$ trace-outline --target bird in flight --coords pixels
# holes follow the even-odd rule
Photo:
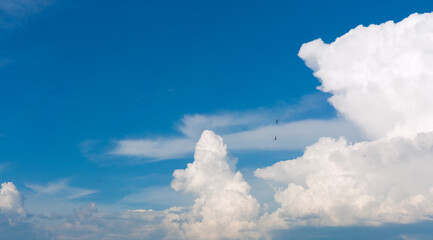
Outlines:
[[[274,138],[274,141],[278,140],[277,139],[276,135]]]
[[[276,120],[275,121],[276,125],[278,125],[279,119],[278,119]]]

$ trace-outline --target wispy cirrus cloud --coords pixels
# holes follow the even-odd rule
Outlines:
[[[115,148],[109,153],[114,155],[136,157],[154,161],[184,157],[193,152],[195,143],[204,129],[211,129],[224,137],[231,150],[252,151],[281,150],[299,150],[313,143],[319,138],[324,136],[333,137],[346,136],[352,140],[362,139],[362,135],[353,124],[343,119],[337,118],[326,119],[294,120],[301,115],[326,107],[326,98],[319,94],[313,94],[302,99],[299,104],[282,106],[271,109],[260,109],[255,111],[237,112],[231,112],[219,114],[201,114],[185,115],[176,126],[180,136],[165,136],[136,139],[126,139],[117,141]],[[279,119],[278,125],[274,122]]]
[[[151,159],[153,161],[169,159],[182,157],[192,152],[194,147],[194,140],[187,138],[172,138],[174,139],[166,138],[162,138],[158,139],[139,139],[135,140],[131,139],[118,141],[115,149],[110,154],[121,155],[139,157]]]
[[[331,119],[329,120],[306,120],[287,123],[282,123],[275,127],[275,123],[262,126],[260,125],[248,130],[236,132],[230,132],[222,135],[226,140],[232,150],[256,151],[277,150],[299,150],[313,143],[319,138],[323,136],[335,137],[346,136],[350,139],[355,140],[361,139],[362,136],[354,125],[349,122],[342,119]],[[154,161],[184,157],[190,154],[194,151],[195,136],[185,136],[177,138],[163,137],[155,139],[130,139],[117,141],[117,145],[110,154],[145,158]],[[221,117],[216,116],[217,119]]]
[[[24,19],[31,15],[35,14],[39,12],[44,8],[50,5],[55,0],[2,0],[0,3],[0,26],[5,27],[12,27],[19,23]]]
[[[66,213],[76,206],[80,202],[87,197],[89,197],[98,191],[91,189],[80,188],[71,186],[70,181],[72,179],[63,179],[56,181],[47,183],[43,185],[35,184],[25,184],[26,187],[32,191],[25,191],[26,205],[29,211],[35,214],[38,214],[42,216],[54,214],[54,215],[59,214],[61,215]]]
[[[140,206],[143,208],[148,208],[148,206],[153,206],[152,209],[164,209],[169,208],[172,206],[185,206],[189,205],[193,202],[193,198],[189,196],[178,193],[168,186],[154,186],[142,189],[137,192],[132,193],[123,197],[120,203],[125,203],[129,205]]]
[[[97,191],[93,190],[80,188],[77,188],[69,186],[69,179],[63,179],[63,180],[56,182],[52,182],[45,185],[44,185],[29,184],[25,186],[36,192],[36,194],[41,195],[55,195],[62,198],[69,199],[74,199],[86,196],[94,193]]]

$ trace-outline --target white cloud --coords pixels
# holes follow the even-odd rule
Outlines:
[[[185,194],[181,194],[177,192],[168,186],[155,186],[149,187],[142,189],[138,192],[133,193],[126,196],[122,198],[122,203],[132,204],[137,206],[141,206],[141,208],[146,208],[149,206],[153,206],[152,209],[162,209],[169,208],[172,206],[184,206],[191,205],[193,201],[192,197]]]
[[[330,120],[305,120],[276,125],[269,125],[246,131],[229,134],[225,135],[224,138],[230,149],[249,150],[298,150],[316,142],[319,138],[324,136],[333,137],[346,136],[352,140],[359,140],[361,135],[358,131],[350,122],[340,119],[332,119]],[[277,141],[274,141],[274,137],[277,137]]]
[[[359,126],[372,138],[391,136],[409,135],[433,130],[433,97],[431,93],[433,89],[433,14],[414,14],[398,23],[390,21],[379,25],[359,26],[340,37],[330,44],[326,44],[320,39],[304,44],[299,51],[299,55],[314,72],[314,75],[320,79],[322,83],[320,89],[333,95],[329,101],[341,114]]]
[[[293,160],[283,161],[269,167],[257,170],[255,176],[287,186],[276,191],[275,200],[282,205],[273,215],[288,222],[288,226],[297,224],[339,226],[359,224],[366,225],[379,225],[385,223],[408,223],[423,220],[432,220],[433,212],[433,177],[431,173],[433,169],[433,133],[420,134],[414,138],[407,138],[401,137],[358,143],[351,145],[343,138],[337,139],[323,138],[317,143],[307,148],[303,156]]]
[[[257,111],[259,112],[250,112],[242,113],[238,112],[230,113],[226,113],[219,115],[204,115],[200,114],[186,115],[181,120],[181,122],[178,127],[181,133],[190,138],[194,139],[198,139],[202,132],[207,129],[218,129],[221,133],[227,132],[231,132],[237,128],[241,129],[250,128],[259,124],[261,124],[267,121],[270,122],[274,119],[265,119],[269,117],[263,112]]]
[[[250,188],[240,172],[235,172],[235,164],[236,160],[228,156],[227,147],[223,142],[221,137],[217,136],[211,131],[204,131],[196,146],[194,158],[194,162],[189,164],[186,170],[177,170],[173,173],[174,179],[171,185],[175,190],[193,194],[197,197],[194,204],[189,212],[183,213],[180,217],[182,221],[179,225],[179,227],[183,237],[189,239],[212,239],[235,238],[259,238],[255,221],[258,216],[260,208],[259,203],[250,194]]]
[[[331,119],[329,120],[309,120],[297,121],[286,123],[280,123],[277,127],[274,123],[266,125],[257,125],[253,128],[242,131],[233,132],[227,131],[227,135],[222,135],[232,150],[258,151],[269,150],[299,150],[313,143],[323,136],[333,137],[346,136],[353,141],[361,139],[361,134],[354,125],[347,121],[340,119]],[[189,136],[181,138],[167,139],[163,138],[159,139],[122,140],[117,142],[117,146],[110,154],[140,157],[151,159],[155,161],[175,158],[184,157],[193,152],[194,148],[194,144],[195,140],[194,133]],[[212,122],[218,119],[219,115],[213,118],[196,115],[194,122],[199,118],[207,118]],[[275,136],[277,136],[277,141],[273,141]],[[187,119],[188,125],[192,125]],[[196,130],[191,128],[191,132]]]
[[[193,148],[194,144],[193,140],[186,138],[166,139],[150,139],[128,140],[122,140],[117,142],[117,147],[110,153],[112,154],[119,155],[134,156],[138,157],[149,158],[154,161],[175,158],[184,156],[191,152]]]
[[[213,129],[222,132],[230,132],[247,129],[261,124],[267,120],[263,119],[267,116],[258,112],[248,112],[244,113],[227,113],[216,115],[203,115],[201,114],[185,115],[177,125],[177,129],[181,133],[182,137],[168,137],[120,140],[113,151],[110,154],[141,157],[150,159],[154,161],[184,157],[193,152],[196,141],[198,140],[202,132],[206,129]],[[273,120],[268,119],[268,122],[272,122]]]
[[[0,213],[1,217],[6,217],[9,224],[14,224],[20,221],[28,215],[22,205],[22,198],[20,193],[12,182],[6,182],[1,184],[0,195]]]
[[[108,240],[127,239],[131,240],[152,239],[180,239],[176,227],[179,213],[183,209],[175,207],[161,211],[147,210],[133,210],[114,212],[106,212],[98,210],[95,203],[89,203],[89,204],[73,210],[72,214],[68,216],[66,222],[58,222],[54,225],[49,225],[45,227],[46,231],[52,233],[51,239],[56,240],[97,240],[101,239]]]
[[[275,226],[284,227],[303,225],[345,226],[350,225],[379,225],[385,223],[408,223],[423,220],[433,220],[433,178],[430,174],[433,170],[433,100],[431,94],[433,87],[433,13],[420,15],[414,14],[399,23],[388,22],[380,25],[359,26],[330,44],[323,43],[320,39],[303,45],[299,54],[322,82],[321,90],[334,94],[329,100],[342,115],[362,128],[373,141],[350,144],[344,139],[323,138],[307,148],[303,156],[296,159],[280,162],[266,168],[256,170],[256,176],[272,182],[276,185],[275,201],[281,204],[278,210],[264,217]]]
[[[51,195],[51,196],[55,195],[62,198],[67,199],[74,199],[86,196],[95,193],[96,191],[94,190],[78,188],[73,187],[69,186],[69,180],[67,179],[63,179],[63,180],[56,182],[49,183],[45,186],[44,186],[33,184],[25,185],[29,188],[36,192],[36,194],[41,195]]]
[[[50,182],[44,185],[28,184],[25,186],[33,191],[26,191],[26,207],[28,211],[34,214],[44,215],[61,215],[68,214],[72,208],[76,207],[78,201],[84,201],[83,198],[90,196],[97,191],[90,189],[79,188],[70,186],[70,179],[64,179],[59,181],[54,182]]]
[[[269,109],[262,109],[255,111],[225,113],[212,115],[197,114],[184,116],[180,121],[177,127],[182,136],[178,137],[167,137],[118,140],[115,147],[110,153],[116,155],[145,158],[149,161],[156,161],[184,157],[193,152],[195,143],[204,129],[211,129],[224,137],[231,150],[259,151],[268,150],[300,150],[313,143],[319,138],[324,136],[333,137],[346,136],[351,140],[359,140],[363,136],[351,122],[338,118],[330,119],[294,120],[307,112],[319,111],[325,107],[326,102],[323,95],[317,94],[305,96],[298,104],[289,106],[285,105]],[[280,119],[279,124],[275,125],[275,119]],[[276,135],[279,141],[273,141]]]

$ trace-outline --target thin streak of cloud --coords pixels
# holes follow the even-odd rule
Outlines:
[[[13,27],[18,24],[24,19],[31,15],[35,14],[39,12],[44,8],[50,5],[55,0],[2,0],[0,3],[0,26],[5,27]]]
[[[231,149],[250,151],[277,150],[300,150],[313,143],[319,138],[324,136],[333,137],[346,136],[351,140],[360,140],[362,135],[350,122],[338,118],[328,119],[295,120],[301,115],[327,107],[325,95],[313,94],[304,97],[297,105],[284,105],[269,109],[260,109],[255,111],[237,112],[210,115],[198,114],[185,115],[176,126],[181,135],[177,137],[163,136],[154,138],[150,137],[141,139],[126,139],[117,141],[113,150],[109,151],[111,155],[143,158],[147,161],[158,161],[185,157],[193,152],[195,143],[204,129],[212,129],[226,139]],[[279,124],[275,124],[275,119],[280,119]],[[273,140],[277,137],[277,141]]]
[[[78,188],[73,187],[69,186],[69,180],[65,179],[58,182],[51,182],[44,186],[40,185],[32,184],[25,185],[29,188],[36,192],[37,195],[55,195],[61,198],[68,199],[75,199],[79,198],[96,193],[96,191],[94,190]]]
[[[353,125],[348,122],[341,119],[332,119],[330,120],[308,120],[292,122],[275,126],[275,124],[271,124],[263,126],[257,126],[249,130],[229,133],[222,136],[226,139],[231,149],[250,151],[277,150],[299,150],[313,143],[321,137],[326,136],[332,137],[347,136],[352,140],[359,140],[361,135]],[[192,137],[186,136],[181,138],[167,139],[162,138],[158,139],[131,139],[118,141],[116,147],[110,154],[147,158],[153,161],[163,160],[184,157],[193,152],[196,139]],[[217,115],[215,118],[220,119]],[[274,140],[276,136],[278,140]]]

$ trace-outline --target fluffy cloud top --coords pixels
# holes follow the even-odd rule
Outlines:
[[[191,210],[179,216],[183,220],[179,226],[182,233],[183,237],[190,239],[213,239],[236,238],[258,238],[257,227],[255,221],[258,215],[260,207],[256,199],[249,194],[250,188],[247,182],[243,178],[242,173],[234,171],[236,160],[228,155],[227,147],[223,142],[221,137],[216,135],[211,131],[206,130],[202,134],[196,146],[194,158],[194,162],[189,164],[185,170],[176,170],[173,175],[174,179],[171,185],[175,190],[193,194],[197,196]]]
[[[357,27],[330,44],[324,44],[321,39],[302,45],[299,55],[322,82],[321,90],[332,93],[330,102],[342,115],[359,126],[375,141],[350,144],[343,138],[338,139],[324,138],[307,148],[303,156],[293,160],[283,161],[266,168],[256,170],[256,176],[286,186],[277,190],[275,194],[275,201],[281,204],[280,208],[268,216],[269,220],[289,227],[299,225],[318,225],[337,226],[358,224],[369,225],[377,225],[385,223],[407,223],[422,220],[431,220],[433,215],[433,179],[431,175],[433,167],[433,69],[433,14],[413,14],[399,23],[389,22],[379,25],[361,26]]]
[[[7,219],[10,224],[13,224],[25,217],[26,217],[26,212],[22,206],[22,198],[20,193],[12,182],[1,183],[0,198],[0,211],[1,215]]]
[[[372,138],[413,135],[419,132],[433,131],[433,58],[433,14],[413,14],[399,23],[395,23],[391,21],[379,25],[359,26],[340,37],[330,44],[326,44],[320,39],[304,44],[298,54],[314,72],[314,75],[320,79],[322,83],[320,89],[333,95],[330,99],[332,105],[347,118],[359,126]]]
[[[407,223],[422,220],[431,220],[433,215],[433,177],[431,173],[433,169],[433,133],[417,135],[414,139],[401,137],[370,142],[363,142],[351,145],[343,137],[338,140],[327,138],[323,138],[317,143],[307,148],[303,156],[293,160],[280,162],[266,168],[256,170],[256,176],[287,186],[275,193],[275,200],[282,205],[274,214],[279,218],[286,220],[288,224],[296,225],[300,224],[338,226],[359,224],[368,225],[379,225],[383,223]]]

